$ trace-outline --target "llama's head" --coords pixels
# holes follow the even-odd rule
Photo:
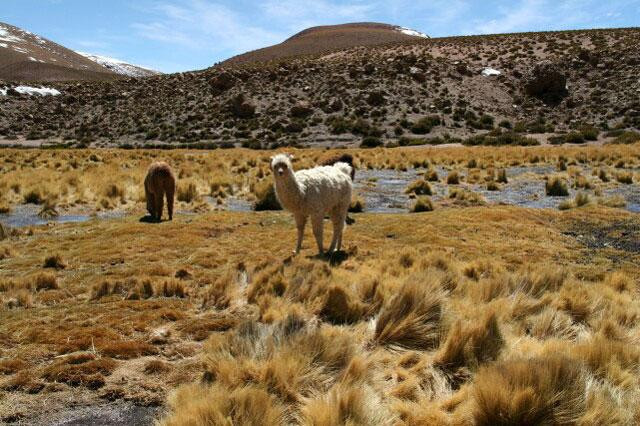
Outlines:
[[[293,156],[289,154],[279,154],[271,157],[271,169],[277,179],[286,176],[291,173],[293,173],[293,168],[291,160],[293,159]]]

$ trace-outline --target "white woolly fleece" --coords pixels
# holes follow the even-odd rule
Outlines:
[[[334,209],[343,210],[348,209],[351,200],[352,184],[350,176],[351,168],[347,163],[337,163],[332,166],[323,166],[294,172],[291,162],[290,157],[284,154],[279,154],[272,158],[271,166],[275,177],[276,194],[282,206],[296,215],[309,216],[317,216],[331,213]]]

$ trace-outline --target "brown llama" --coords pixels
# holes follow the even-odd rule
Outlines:
[[[353,182],[355,178],[355,167],[353,163],[353,156],[349,154],[343,154],[341,155],[337,155],[328,159],[324,160],[321,164],[323,166],[331,166],[338,162],[348,163],[351,167],[351,171],[350,176]]]
[[[171,168],[166,162],[155,162],[150,165],[144,182],[147,207],[149,213],[155,221],[161,221],[164,197],[166,193],[169,220],[173,219],[173,209],[176,180]]]

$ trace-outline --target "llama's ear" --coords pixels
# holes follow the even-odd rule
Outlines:
[[[295,158],[293,154],[287,154],[288,157],[292,162]]]

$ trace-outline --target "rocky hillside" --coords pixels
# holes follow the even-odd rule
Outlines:
[[[0,22],[0,80],[17,81],[106,80],[117,78],[117,74],[97,63],[82,56],[77,53],[58,44],[34,34],[11,25]]]
[[[438,143],[466,140],[475,143],[531,143],[531,139],[576,142],[602,137],[601,131],[616,128],[616,132],[640,127],[639,29],[620,29],[427,39],[416,37],[375,46],[364,46],[270,61],[220,65],[203,71],[110,82],[55,84],[61,95],[53,97],[20,95],[6,87],[7,96],[0,96],[0,137],[18,142],[28,139],[98,146],[116,144],[202,143],[225,146],[235,143],[255,147],[287,145],[356,145]]]
[[[317,55],[322,53],[361,46],[373,46],[414,40],[418,38],[429,38],[428,36],[417,31],[402,27],[379,23],[351,23],[349,24],[313,27],[296,34],[278,45],[260,49],[236,56],[223,62],[223,65],[240,64],[277,60],[290,57],[308,55]]]

